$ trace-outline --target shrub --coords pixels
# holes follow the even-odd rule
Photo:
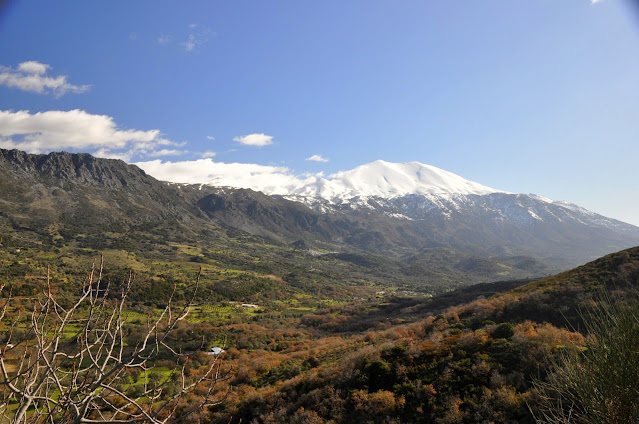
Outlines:
[[[564,349],[555,362],[548,380],[534,382],[541,405],[537,411],[533,411],[537,423],[596,423],[607,424],[639,422],[639,304],[628,306],[613,302],[606,296],[591,313],[582,314],[588,333],[584,345],[576,349]]]
[[[497,339],[502,338],[507,339],[513,336],[514,334],[514,330],[513,326],[509,323],[502,323],[493,330],[491,334],[492,337]]]

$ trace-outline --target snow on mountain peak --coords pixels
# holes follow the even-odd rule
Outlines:
[[[327,178],[318,178],[314,181],[306,181],[305,184],[295,189],[292,195],[297,196],[320,198],[333,201],[340,200],[345,200],[356,197],[370,197],[377,196],[385,198],[390,198],[412,194],[487,194],[501,191],[464,179],[457,175],[433,166],[417,162],[395,163],[379,160],[359,166],[349,171],[341,171],[331,175]]]
[[[340,203],[358,197],[361,201],[374,196],[388,199],[412,194],[441,196],[450,195],[486,194],[502,192],[465,179],[457,175],[433,166],[417,162],[393,163],[380,160],[359,166],[351,170],[341,171],[325,177],[321,174],[309,175],[295,175],[289,169],[284,167],[231,163],[216,163],[209,158],[183,162],[163,162],[159,160],[135,163],[141,168],[158,179],[178,183],[199,184],[203,183],[212,185],[252,189],[270,195],[282,195],[300,200],[304,198]]]

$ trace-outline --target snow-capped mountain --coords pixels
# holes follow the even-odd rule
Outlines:
[[[408,236],[412,232],[404,231],[408,238],[423,237],[427,240],[464,250],[498,255],[516,253],[534,256],[560,267],[567,263],[573,265],[583,260],[582,253],[589,249],[589,259],[621,247],[630,247],[639,243],[639,228],[592,212],[569,202],[552,200],[535,194],[515,194],[481,185],[444,170],[417,162],[392,163],[379,160],[348,171],[343,171],[315,181],[309,181],[284,198],[306,204],[316,211],[325,214],[349,214],[353,216],[367,216],[382,215],[395,220],[411,221],[409,226],[418,236]]]
[[[515,194],[485,186],[439,168],[417,162],[394,163],[378,160],[347,171],[341,171],[326,178],[318,178],[314,181],[306,180],[304,184],[292,190],[285,198],[304,203],[320,211],[349,208],[354,209],[374,209],[394,217],[410,219],[427,219],[436,213],[449,218],[452,213],[473,210],[476,215],[492,214],[495,221],[508,220],[520,226],[530,226],[537,222],[557,220],[606,227],[622,232],[636,232],[639,228],[600,215],[567,201],[557,201],[534,194]]]
[[[370,251],[399,254],[406,249],[446,246],[465,252],[487,256],[525,255],[534,257],[554,266],[567,268],[620,249],[639,245],[639,228],[592,212],[568,202],[552,200],[535,194],[516,194],[485,186],[439,168],[417,162],[395,163],[380,160],[327,176],[294,177],[279,168],[275,174],[255,174],[249,169],[242,173],[228,172],[224,166],[211,163],[197,175],[179,169],[180,182],[198,182],[218,186],[214,193],[199,203],[211,216],[252,233],[278,238],[296,238],[314,241],[344,242]],[[147,164],[141,164],[152,175],[159,169]],[[259,191],[268,196],[264,196],[243,189]],[[219,185],[230,186],[222,191]]]
[[[509,193],[484,186],[443,170],[415,162],[399,164],[378,161],[329,176],[299,179],[277,193],[264,189],[262,193],[248,189],[208,185],[205,180],[194,180],[200,184],[172,184],[159,182],[135,166],[119,161],[95,158],[85,154],[53,153],[46,155],[31,155],[15,150],[0,150],[0,181],[5,189],[0,200],[0,229],[33,228],[35,234],[49,234],[52,223],[63,226],[65,234],[90,228],[117,228],[140,225],[164,225],[177,221],[189,231],[200,234],[201,227],[228,228],[272,239],[285,244],[295,243],[326,251],[357,251],[401,258],[441,253],[442,249],[464,255],[476,255],[487,259],[527,256],[557,268],[568,268],[606,254],[639,244],[639,228],[589,211],[571,203],[551,200],[540,196]]]
[[[334,203],[343,203],[355,198],[363,199],[377,197],[388,199],[408,195],[445,195],[449,194],[482,195],[501,191],[467,180],[455,174],[430,165],[422,164],[418,162],[398,163],[392,163],[380,160],[360,166],[348,171],[341,171],[326,178],[319,178],[314,181],[306,181],[306,184],[295,189],[288,195],[303,198],[321,199]]]

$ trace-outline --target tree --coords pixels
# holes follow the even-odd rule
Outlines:
[[[188,314],[200,282],[200,271],[192,288],[189,300],[180,306],[173,305],[172,297],[158,317],[148,317],[142,335],[133,344],[126,336],[130,328],[125,305],[135,277],[130,273],[117,292],[111,284],[102,280],[103,258],[97,267],[94,263],[83,284],[79,298],[68,307],[58,302],[50,281],[49,272],[42,295],[35,299],[32,312],[25,320],[18,315],[9,321],[9,314],[12,298],[10,293],[0,308],[0,325],[4,325],[6,334],[4,345],[0,345],[0,412],[4,420],[13,423],[132,423],[136,422],[165,423],[190,414],[207,405],[220,403],[225,397],[215,398],[215,385],[229,377],[221,371],[221,362],[217,356],[211,356],[204,370],[195,377],[184,371],[194,352],[188,354],[174,350],[167,342],[170,333]],[[170,375],[152,374],[152,363],[160,356],[174,358],[175,366]],[[179,401],[197,388],[201,396],[198,401],[186,406]],[[144,374],[143,382],[134,385],[130,376]]]
[[[639,305],[635,304],[630,306],[612,302],[608,296],[604,298],[592,312],[583,315],[588,335],[583,346],[577,349],[564,349],[555,362],[547,381],[538,380],[534,382],[541,405],[533,411],[537,423],[588,423],[615,424],[639,422]]]
[[[493,330],[491,334],[494,338],[503,338],[507,339],[513,336],[514,334],[514,329],[511,323],[505,322],[507,323],[502,323]]]

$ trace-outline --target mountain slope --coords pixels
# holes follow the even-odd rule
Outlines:
[[[315,203],[310,210],[301,203],[244,189],[197,188],[211,193],[207,199],[199,202],[199,206],[211,219],[225,223],[251,233],[287,241],[302,239],[312,246],[348,245],[375,254],[402,256],[416,249],[433,248],[446,248],[486,257],[529,256],[561,269],[575,266],[611,252],[639,244],[639,228],[574,207],[567,207],[563,204],[541,200],[535,196],[505,193],[494,193],[483,195],[410,195],[387,199],[376,197],[341,204]]]
[[[480,285],[426,299],[389,298],[378,309],[354,308],[348,311],[319,311],[302,319],[304,324],[321,329],[362,331],[340,345],[330,344],[320,338],[309,353],[314,358],[328,358],[294,376],[279,373],[279,379],[259,386],[240,398],[233,411],[220,411],[211,421],[216,423],[261,421],[272,423],[318,422],[473,423],[478,422],[533,423],[540,410],[540,397],[533,389],[533,380],[545,381],[552,368],[554,359],[586,347],[580,315],[588,312],[601,298],[602,288],[606,287],[612,298],[636,305],[639,282],[639,247],[609,255],[575,269],[509,290],[518,283]],[[280,369],[291,366],[292,361],[280,363]],[[276,375],[277,368],[268,372],[267,377]],[[332,320],[334,315],[340,315],[340,320]]]
[[[568,202],[551,200],[540,196],[509,193],[484,186],[443,170],[416,162],[404,163],[392,163],[377,161],[351,170],[338,173],[297,190],[286,197],[306,204],[315,210],[330,214],[345,214],[367,218],[383,215],[394,219],[393,225],[401,228],[407,244],[416,247],[446,246],[481,255],[529,255],[560,268],[568,268],[617,250],[639,244],[639,227],[599,215]]]
[[[482,285],[472,288],[461,288],[455,291],[437,295],[425,301],[415,301],[405,306],[402,299],[397,300],[397,306],[392,303],[387,309],[393,311],[393,315],[379,313],[374,318],[379,322],[389,318],[412,321],[430,314],[442,312],[447,307],[458,305],[456,312],[460,318],[480,323],[487,320],[494,321],[507,321],[513,323],[522,323],[527,320],[540,323],[547,322],[559,327],[583,328],[583,314],[607,293],[610,297],[624,301],[639,298],[639,246],[607,255],[573,269],[524,284],[520,281],[487,284],[482,287],[488,288],[501,287],[498,294],[491,293],[484,299],[471,302],[469,296],[477,289],[481,289]],[[351,318],[352,323],[367,323],[371,326],[372,317],[363,312]],[[485,293],[474,293],[477,298]]]
[[[553,202],[537,196],[501,192],[469,181],[442,170],[417,163],[395,164],[379,161],[342,174],[339,178],[342,192],[333,188],[322,193],[339,193],[338,202],[321,198],[295,197],[299,201],[244,189],[164,183],[156,180],[135,166],[116,160],[98,159],[85,154],[53,153],[46,155],[30,155],[17,151],[0,150],[0,226],[34,233],[51,240],[69,239],[79,234],[101,232],[128,234],[132,231],[154,231],[158,237],[163,235],[185,239],[223,231],[238,230],[286,245],[298,241],[311,248],[332,251],[349,251],[406,258],[423,249],[433,255],[426,263],[437,261],[436,249],[448,249],[461,254],[478,256],[502,263],[508,257],[532,257],[554,267],[567,268],[613,251],[639,244],[639,228],[597,215],[565,202]],[[538,269],[524,276],[517,271],[517,277],[546,275]],[[362,193],[357,198],[346,198],[354,193]],[[403,194],[409,191],[421,193]]]
[[[141,231],[154,230],[159,233],[183,236],[197,233],[198,226],[216,228],[207,221],[198,219],[190,205],[160,182],[149,176],[142,170],[118,160],[98,159],[86,154],[53,153],[46,155],[30,155],[19,150],[0,150],[0,225],[18,232],[24,236],[52,243],[76,238],[80,235],[93,238],[106,232],[124,235],[136,229]]]
[[[405,216],[411,220],[417,231],[438,234],[441,241],[459,249],[473,250],[479,254],[506,255],[511,254],[530,255],[559,267],[565,268],[579,264],[611,252],[639,244],[639,228],[616,220],[610,219],[564,202],[554,202],[532,195],[504,193],[493,193],[485,195],[406,196],[389,199],[370,199],[367,204],[377,212],[392,216]]]
[[[211,192],[213,196],[231,198],[226,208],[203,202],[198,204],[210,218],[255,234],[282,240],[301,239],[311,245],[344,244],[373,253],[402,256],[412,249],[443,247],[483,256],[530,256],[562,269],[567,269],[608,253],[639,244],[639,228],[589,211],[571,203],[551,200],[540,196],[510,193],[484,186],[438,168],[417,162],[391,163],[379,160],[348,171],[344,171],[325,177],[309,177],[277,190],[286,189],[288,194],[281,196],[265,191],[265,195],[246,189],[196,186],[198,191]],[[308,205],[313,211],[306,210],[298,204]]]

